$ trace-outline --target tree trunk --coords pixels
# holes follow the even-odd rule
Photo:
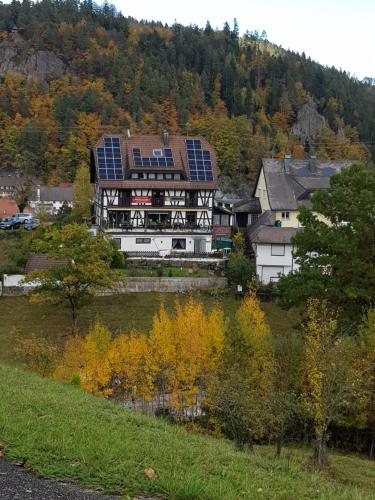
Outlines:
[[[276,458],[280,458],[281,454],[282,444],[282,438],[283,437],[279,436],[276,441],[276,445],[275,456]]]
[[[315,468],[322,469],[328,466],[328,458],[326,442],[327,440],[327,435],[325,430],[321,432],[316,434],[316,438],[314,444],[314,452],[313,457]]]
[[[370,460],[372,460],[374,459],[375,445],[375,436],[373,433],[372,437],[370,449],[370,453],[369,456]]]
[[[72,322],[72,332],[73,334],[76,330],[77,322],[77,313],[75,305],[73,301],[71,301],[70,304],[71,304]]]

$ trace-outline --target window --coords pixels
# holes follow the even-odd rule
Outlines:
[[[157,176],[157,180],[163,180],[163,174],[162,173],[158,173]]]
[[[136,244],[150,244],[151,242],[151,238],[136,238]]]
[[[285,245],[281,244],[272,244],[271,247],[271,255],[274,256],[284,256],[285,254]]]
[[[162,157],[163,155],[162,150],[160,149],[153,149],[153,156],[156,157]]]
[[[166,175],[165,173],[165,179],[168,180],[172,180],[172,175],[171,173],[167,173]]]
[[[149,179],[152,180],[156,179],[156,174],[154,173],[149,173],[148,176]]]
[[[172,249],[181,250],[185,250],[186,248],[186,239],[172,239]]]
[[[178,173],[176,174],[174,174],[174,180],[180,180],[181,179],[181,175]]]
[[[289,220],[290,218],[290,212],[288,211],[283,211],[281,215],[283,220]]]

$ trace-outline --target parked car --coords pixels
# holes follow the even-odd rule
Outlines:
[[[27,230],[33,230],[37,228],[40,224],[40,223],[39,219],[32,219],[25,221],[24,225],[24,229]]]
[[[3,219],[0,223],[0,229],[6,230],[10,230],[19,229],[19,228],[21,224],[18,220],[11,217],[12,218],[7,218]]]
[[[28,213],[18,213],[14,215],[13,214],[13,219],[14,219],[21,223],[22,224],[32,219],[32,214]]]

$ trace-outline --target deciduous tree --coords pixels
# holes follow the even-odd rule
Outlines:
[[[101,235],[95,236],[85,226],[74,223],[60,228],[51,227],[44,233],[43,238],[34,242],[34,249],[45,254],[54,259],[59,259],[59,264],[42,271],[35,271],[27,275],[25,282],[36,282],[37,286],[32,290],[31,299],[34,303],[45,302],[69,305],[71,312],[73,329],[76,325],[79,309],[93,297],[100,290],[110,288],[120,279],[119,274],[110,268],[112,249],[105,237]]]

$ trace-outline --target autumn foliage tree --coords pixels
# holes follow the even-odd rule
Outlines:
[[[174,312],[168,313],[162,304],[154,318],[152,328],[148,335],[134,331],[112,338],[110,332],[101,324],[95,324],[86,337],[73,336],[67,341],[63,357],[55,373],[55,377],[70,381],[77,381],[83,389],[104,396],[112,395],[122,399],[132,399],[139,397],[149,400],[155,397],[167,398],[168,406],[181,413],[184,407],[192,403],[195,397],[207,388],[209,381],[216,369],[221,352],[225,326],[224,313],[216,307],[207,313],[200,302],[191,299],[183,304],[176,302]]]
[[[241,448],[247,447],[251,449],[255,439],[259,439],[268,434],[272,424],[272,400],[275,369],[275,361],[272,342],[271,333],[259,304],[254,294],[249,294],[244,299],[235,316],[235,326],[227,332],[216,378],[211,387],[209,395],[209,406],[212,412],[223,426],[224,430],[236,443]]]
[[[54,264],[48,269],[29,273],[25,278],[25,282],[36,282],[37,286],[32,290],[31,299],[32,303],[42,303],[65,304],[70,307],[73,329],[76,325],[79,309],[93,298],[98,291],[113,287],[120,278],[119,274],[110,268],[112,252],[111,245],[103,235],[94,236],[85,225],[74,224],[65,225],[60,228],[53,226],[44,232],[41,238],[34,242],[34,250],[46,254],[51,258],[55,259]]]
[[[337,336],[337,321],[325,304],[320,302],[316,299],[311,299],[308,304],[307,311],[307,320],[305,332],[305,342],[304,357],[302,367],[302,381],[303,389],[301,397],[301,403],[303,411],[311,423],[314,434],[314,463],[317,468],[322,468],[328,466],[327,442],[329,437],[328,432],[331,424],[339,421],[341,416],[347,412],[358,393],[360,378],[354,367],[355,349],[353,338]]]

